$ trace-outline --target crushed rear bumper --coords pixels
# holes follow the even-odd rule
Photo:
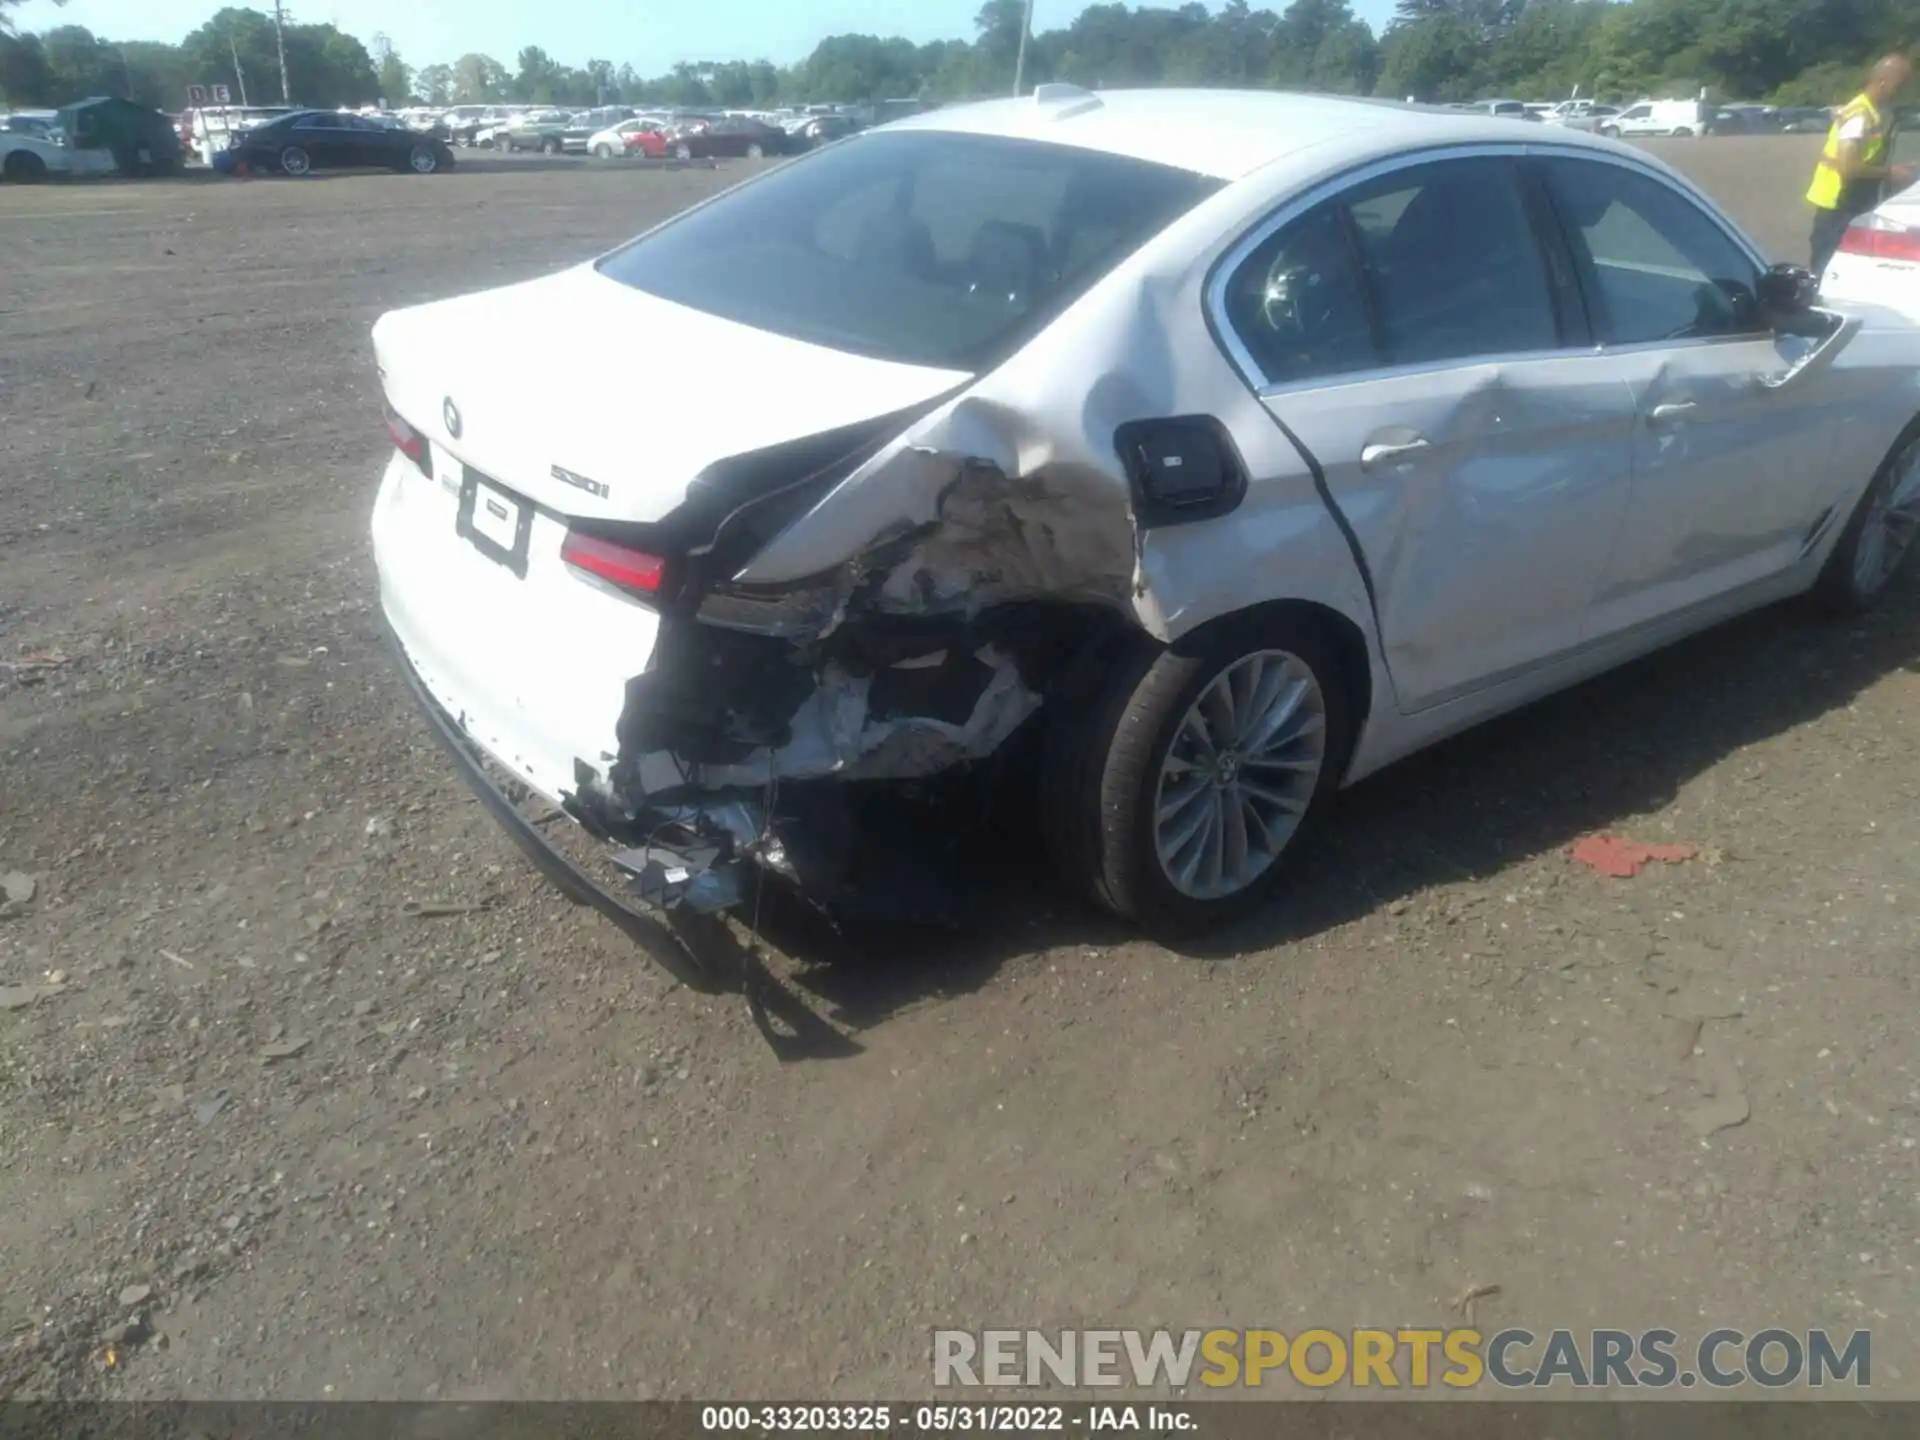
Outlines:
[[[494,782],[483,762],[481,752],[424,686],[393,630],[383,626],[401,676],[428,720],[434,733],[482,804],[539,871],[573,902],[596,909],[645,951],[659,965],[681,983],[701,992],[714,993],[726,988],[718,974],[688,950],[665,918],[633,908],[600,884],[553,845]]]

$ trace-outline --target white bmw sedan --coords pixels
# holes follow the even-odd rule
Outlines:
[[[1065,880],[1150,929],[1203,927],[1260,901],[1339,788],[1437,740],[1740,612],[1807,591],[1842,610],[1869,606],[1895,578],[1920,518],[1920,331],[1893,314],[1820,309],[1807,273],[1774,266],[1714,203],[1654,158],[1564,129],[1370,102],[1269,93],[1091,92],[1047,85],[1032,97],[935,112],[869,132],[753,178],[597,260],[543,280],[386,314],[373,331],[394,444],[372,517],[384,612],[417,698],[482,795],[549,875],[638,934],[629,899],[670,915],[724,908],[769,872],[818,897],[859,890],[847,824],[820,818],[877,786],[964,770],[1033,727],[1044,733],[1043,812]],[[565,808],[633,877],[616,896],[507,804],[513,781]],[[532,349],[579,357],[545,394],[497,357]],[[676,358],[639,388],[625,379],[635,345]]]

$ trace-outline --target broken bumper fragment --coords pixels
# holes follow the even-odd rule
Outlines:
[[[538,870],[571,900],[598,910],[676,979],[696,990],[713,992],[724,988],[723,978],[686,948],[663,919],[637,910],[604,887],[558,849],[491,778],[481,752],[426,689],[396,637],[388,636],[402,676],[438,738],[479,800]],[[645,887],[653,887],[652,902],[664,908],[683,899],[689,883],[712,869],[700,860],[717,858],[718,849],[687,857],[656,845],[647,855],[624,867],[634,874],[642,901],[649,899]],[[705,882],[709,893],[723,882],[717,879]]]

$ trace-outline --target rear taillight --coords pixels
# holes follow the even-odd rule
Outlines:
[[[425,436],[416,431],[389,406],[385,414],[386,429],[396,448],[411,460],[424,475],[431,476],[431,462],[428,442]]]
[[[1841,253],[1887,261],[1920,262],[1920,228],[1911,227],[1879,215],[1870,214],[1858,218],[1843,234],[1839,248]]]
[[[659,595],[665,583],[667,563],[664,558],[631,547],[577,532],[569,532],[562,544],[561,557],[568,565],[626,591],[650,597]]]

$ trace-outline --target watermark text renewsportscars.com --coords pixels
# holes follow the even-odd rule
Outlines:
[[[1767,1327],[1751,1331],[1720,1327],[1689,1341],[1669,1329],[1557,1329],[1541,1335],[1518,1327],[1490,1333],[1471,1328],[1247,1330],[942,1330],[932,1333],[935,1386],[1006,1389],[1047,1387],[1250,1388],[1291,1383],[1315,1389],[1465,1389],[1489,1385],[1511,1389],[1609,1389],[1847,1387],[1864,1389],[1871,1384],[1871,1332]]]

